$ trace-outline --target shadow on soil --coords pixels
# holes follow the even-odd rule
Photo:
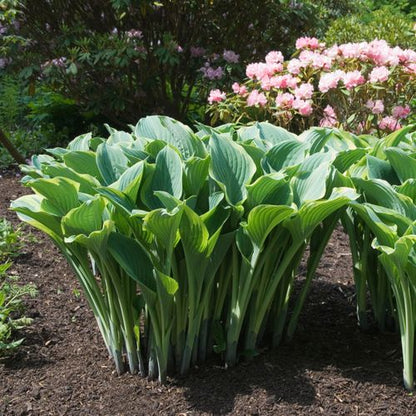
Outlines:
[[[267,400],[270,404],[282,402],[304,406],[310,405],[315,401],[316,395],[315,387],[317,382],[322,386],[337,389],[336,378],[313,380],[309,377],[310,370],[317,372],[325,369],[348,379],[357,385],[364,384],[381,384],[391,386],[401,385],[401,355],[399,334],[391,333],[380,334],[376,329],[374,323],[369,331],[363,332],[358,328],[355,313],[353,287],[316,280],[300,320],[298,331],[290,344],[284,343],[276,351],[268,351],[249,362],[244,362],[229,370],[207,364],[193,371],[189,378],[174,382],[185,388],[187,400],[195,411],[222,414],[232,411],[235,399],[239,396],[250,396],[258,392],[267,396]]]

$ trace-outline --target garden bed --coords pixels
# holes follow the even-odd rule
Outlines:
[[[402,388],[402,370],[399,334],[380,334],[375,329],[364,333],[357,329],[350,255],[347,238],[339,229],[333,237],[322,261],[309,298],[301,316],[299,329],[292,343],[283,345],[276,351],[266,351],[251,361],[241,363],[235,368],[227,370],[217,364],[214,359],[202,367],[193,369],[189,377],[171,379],[163,386],[129,374],[117,377],[112,363],[108,357],[93,316],[85,301],[74,276],[63,258],[44,235],[33,231],[37,241],[27,245],[23,254],[16,259],[12,272],[18,274],[24,283],[34,282],[40,291],[38,297],[28,301],[27,315],[34,318],[34,324],[22,334],[27,339],[16,354],[0,364],[0,415],[197,415],[222,414],[261,415],[416,415],[416,399]],[[16,214],[7,211],[10,201],[27,192],[21,186],[15,172],[2,172],[0,180],[0,214],[17,224]]]

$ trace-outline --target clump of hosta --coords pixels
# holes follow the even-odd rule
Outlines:
[[[293,131],[301,131],[310,126],[317,125],[328,127],[338,127],[357,133],[376,133],[380,135],[397,130],[407,123],[412,111],[412,101],[416,88],[416,51],[408,49],[404,50],[399,47],[391,47],[383,40],[375,40],[371,42],[350,43],[328,47],[314,38],[300,38],[296,43],[297,51],[290,60],[285,60],[281,52],[273,50],[267,54],[264,62],[252,63],[246,66],[246,80],[232,84],[232,92],[227,94],[220,90],[212,90],[208,100],[213,120],[236,121],[267,120]]]

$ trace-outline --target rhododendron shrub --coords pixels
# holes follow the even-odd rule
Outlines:
[[[328,47],[317,39],[302,37],[297,40],[296,47],[297,51],[290,60],[285,61],[280,51],[272,51],[267,54],[264,62],[250,63],[246,68],[246,79],[243,83],[233,82],[231,93],[215,95],[218,99],[210,99],[210,110],[214,122],[219,118],[224,121],[238,121],[267,120],[295,131],[315,125],[327,127],[339,127],[358,133],[375,133],[379,135],[396,130],[408,123],[411,118],[416,87],[416,51],[389,46],[384,40],[374,40],[370,42],[350,43]]]

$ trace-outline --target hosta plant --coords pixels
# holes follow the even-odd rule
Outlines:
[[[259,345],[269,338],[277,345],[285,327],[289,302],[297,267],[309,242],[313,240],[309,273],[311,277],[339,215],[356,196],[353,189],[344,187],[345,179],[335,166],[343,163],[335,149],[355,146],[353,137],[346,138],[328,129],[314,129],[300,137],[266,123],[236,130],[231,124],[215,129],[200,125],[196,133],[180,123],[166,117],[151,116],[140,120],[130,133],[109,129],[110,137],[106,140],[88,135],[79,136],[65,148],[50,149],[48,154],[34,157],[31,165],[22,167],[26,174],[22,182],[36,193],[15,200],[12,206],[22,219],[49,234],[73,267],[96,317],[106,345],[119,373],[123,371],[125,356],[131,372],[137,371],[164,380],[168,370],[186,373],[191,366],[213,352],[222,353],[227,365],[234,365],[241,354],[253,355]]]
[[[298,136],[266,122],[243,126],[228,124],[215,128],[198,124],[196,131],[168,117],[151,116],[140,120],[128,133],[108,127],[109,137],[105,139],[87,134],[76,138],[65,148],[49,149],[48,154],[34,157],[31,165],[24,166],[23,183],[33,189],[34,194],[21,197],[11,204],[22,219],[47,233],[61,250],[75,271],[95,315],[105,343],[119,374],[127,363],[131,371],[164,381],[169,373],[185,374],[191,367],[214,353],[219,354],[226,366],[232,366],[243,356],[250,357],[267,344],[277,346],[283,337],[292,338],[315,271],[333,230],[341,220],[350,238],[357,289],[357,307],[360,323],[364,328],[367,311],[366,294],[369,289],[376,318],[382,328],[387,319],[397,320],[402,336],[405,386],[413,388],[413,356],[415,321],[413,299],[416,288],[413,274],[414,228],[416,206],[414,134],[412,126],[393,133],[381,140],[370,136],[360,136],[324,127],[310,129]],[[292,296],[296,272],[308,246],[309,250],[305,280],[296,298]]]

